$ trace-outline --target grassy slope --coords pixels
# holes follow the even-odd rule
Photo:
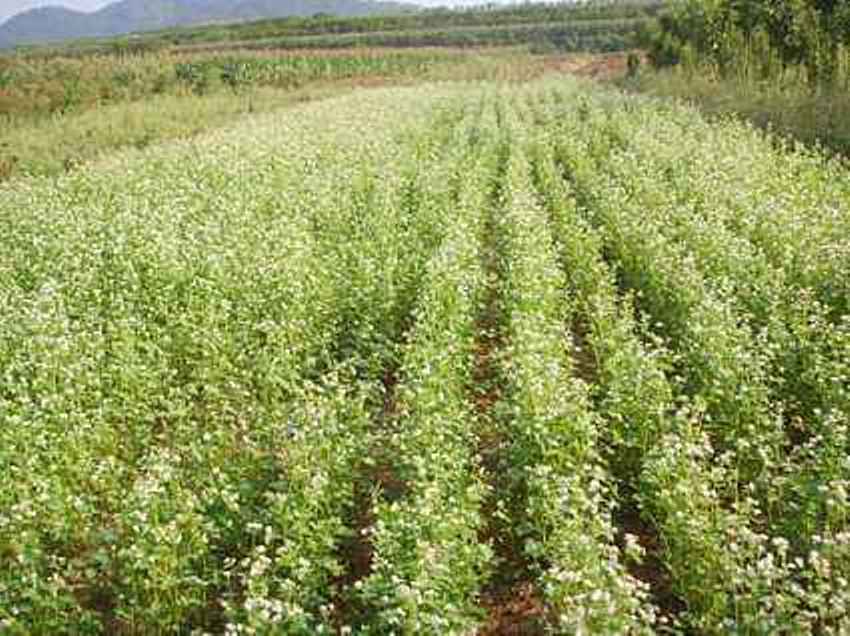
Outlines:
[[[489,79],[527,79],[539,76],[547,67],[544,60],[513,49],[504,49],[486,54],[463,55],[455,63],[434,65],[421,72],[390,75],[369,75],[313,81],[296,88],[253,86],[236,93],[222,89],[205,95],[183,94],[150,95],[142,99],[99,106],[66,114],[32,119],[18,118],[10,126],[0,126],[0,181],[22,174],[52,175],[61,173],[123,147],[144,147],[173,139],[188,137],[232,122],[235,118],[286,108],[297,103],[334,96],[365,86],[414,83],[422,81],[475,81]]]
[[[772,130],[784,137],[810,145],[818,145],[839,155],[850,156],[850,94],[842,90],[813,92],[808,90],[802,78],[789,77],[773,80],[769,83],[759,83],[744,79],[715,79],[699,73],[686,73],[675,70],[645,71],[635,80],[627,80],[622,83],[624,87],[660,97],[680,99],[695,103],[704,112],[710,115],[735,115],[750,121],[759,127]]]
[[[436,9],[408,14],[352,17],[324,16],[284,18],[176,28],[124,37],[104,39],[90,39],[64,44],[60,47],[32,47],[29,51],[36,54],[88,54],[94,52],[111,52],[123,50],[170,48],[202,43],[220,45],[305,36],[329,36],[384,33],[404,34],[414,31],[439,31],[458,28],[505,27],[538,23],[575,25],[589,22],[610,21],[628,22],[645,19],[657,9],[658,3],[654,0],[621,0],[612,4],[601,5],[593,3],[578,7],[567,3],[514,5],[495,9],[464,9],[456,10]]]
[[[652,0],[626,0],[610,6],[529,5],[496,9],[426,11],[405,16],[297,18],[169,30],[135,37],[82,41],[61,46],[22,49],[11,55],[0,55],[0,180],[22,174],[56,174],[122,146],[144,146],[213,128],[242,113],[271,110],[298,101],[374,83],[406,83],[429,80],[527,79],[539,75],[552,56],[529,56],[528,51],[551,54],[557,50],[605,50],[623,47],[641,20],[653,11]],[[453,48],[436,50],[424,46],[447,39]],[[283,51],[307,42],[317,51]],[[277,69],[281,58],[297,57],[296,63]],[[337,49],[353,38],[356,49]],[[228,78],[239,72],[238,86]],[[262,47],[262,51],[245,51],[248,46]],[[477,50],[483,43],[489,47],[485,53]],[[461,53],[457,46],[475,46]],[[365,56],[371,64],[357,64]]]

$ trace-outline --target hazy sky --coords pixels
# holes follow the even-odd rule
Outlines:
[[[40,6],[53,5],[61,5],[78,10],[87,11],[93,11],[115,0],[0,0],[0,23],[19,12]],[[476,4],[486,0],[411,0],[418,4],[431,6],[442,5],[459,5]]]
[[[41,6],[54,5],[63,5],[70,8],[85,11],[94,11],[114,0],[0,0],[0,23],[13,15],[29,9]]]

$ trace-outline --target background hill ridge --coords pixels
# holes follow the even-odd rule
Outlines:
[[[400,12],[413,9],[413,5],[369,0],[236,0],[144,0],[121,0],[93,12],[87,12],[56,6],[34,8],[11,17],[0,25],[0,49],[22,44],[53,42],[72,39],[109,36],[220,21],[236,21],[293,16],[307,16],[322,13],[344,16],[358,16]]]

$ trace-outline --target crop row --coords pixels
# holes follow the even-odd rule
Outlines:
[[[191,632],[263,633],[468,634],[499,621],[503,579],[520,580],[535,606],[537,628],[555,633],[649,634],[670,627],[702,633],[841,633],[848,625],[850,559],[847,520],[848,320],[844,285],[845,169],[809,153],[775,148],[758,134],[734,123],[706,123],[688,109],[591,89],[576,82],[547,80],[522,86],[467,86],[373,91],[295,108],[286,115],[257,116],[200,139],[120,154],[56,179],[20,179],[0,185],[0,472],[0,628],[13,633]],[[743,176],[716,167],[739,146]],[[809,186],[784,194],[780,184],[799,177]],[[506,544],[523,557],[506,561]]]
[[[541,567],[539,583],[557,630],[566,633],[649,633],[654,617],[642,585],[628,574],[615,540],[612,487],[599,447],[598,420],[590,407],[586,383],[577,376],[572,355],[576,347],[569,330],[576,302],[568,295],[545,213],[534,194],[526,149],[528,131],[509,105],[505,114],[505,166],[502,185],[503,214],[498,222],[505,246],[505,300],[509,341],[505,375],[509,381],[513,436],[512,468],[521,472],[527,489],[527,516],[530,528],[525,547]]]
[[[454,125],[452,117],[427,118],[432,102],[411,95],[407,102],[337,104],[331,128],[322,109],[312,109],[298,125],[269,118],[194,144],[179,144],[148,157],[118,156],[96,172],[79,173],[56,181],[32,180],[3,190],[4,259],[2,369],[4,378],[2,447],[3,487],[0,617],[14,631],[156,630],[229,623],[253,630],[278,619],[289,625],[314,625],[330,579],[338,571],[334,553],[351,487],[373,393],[370,354],[395,336],[417,258],[433,241],[434,223],[404,227],[407,176],[414,174],[416,126],[398,134],[399,123],[409,116],[419,117],[419,130],[440,141],[433,131]],[[363,107],[386,126],[377,134],[358,122]]]
[[[394,456],[393,469],[398,492],[375,502],[371,537],[374,544],[374,561],[369,576],[358,586],[366,604],[374,609],[375,618],[363,633],[464,633],[475,625],[477,616],[476,598],[489,558],[489,548],[478,541],[484,487],[479,476],[474,453],[475,429],[467,390],[474,362],[474,323],[482,287],[482,273],[478,242],[488,179],[488,167],[477,144],[466,143],[467,150],[454,165],[459,188],[444,240],[426,266],[410,338],[403,355],[390,443]]]
[[[805,330],[792,324],[794,288],[747,240],[722,225],[709,208],[699,207],[712,188],[691,182],[671,184],[667,177],[702,161],[662,163],[648,150],[644,131],[665,125],[656,113],[668,110],[665,105],[641,104],[607,95],[571,103],[558,94],[541,105],[537,120],[551,127],[545,139],[553,159],[542,153],[545,188],[557,208],[579,218],[580,240],[568,240],[576,253],[597,242],[599,254],[616,266],[617,286],[631,290],[639,311],[650,320],[636,330],[648,344],[665,337],[674,351],[668,376],[677,405],[658,402],[655,412],[679,413],[659,430],[678,429],[653,451],[642,478],[647,486],[656,483],[644,497],[645,512],[656,521],[668,549],[675,553],[678,533],[682,555],[669,554],[675,583],[690,605],[692,623],[702,629],[770,630],[786,624],[807,631],[818,625],[840,625],[845,587],[833,570],[845,568],[843,497],[846,469],[839,449],[845,446],[841,391],[815,386],[817,401],[831,410],[796,405],[797,417],[789,418],[785,401],[795,372],[781,366],[792,360],[810,375],[842,345],[839,329],[831,329],[825,316]],[[663,420],[651,419],[638,430],[651,441]],[[651,405],[659,387],[639,399]],[[680,462],[702,457],[689,471]],[[591,272],[594,268],[583,262],[574,271]],[[827,337],[811,328],[826,326]],[[631,453],[625,458],[634,476]],[[835,374],[835,362],[825,368]],[[607,396],[601,407],[611,408]]]

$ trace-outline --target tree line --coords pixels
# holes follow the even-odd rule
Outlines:
[[[710,66],[723,76],[738,72],[756,73],[766,80],[790,65],[803,68],[809,85],[816,87],[847,81],[850,64],[850,4],[844,0],[769,0],[758,2],[747,0],[672,0],[645,34],[651,61],[657,66],[705,64]]]

